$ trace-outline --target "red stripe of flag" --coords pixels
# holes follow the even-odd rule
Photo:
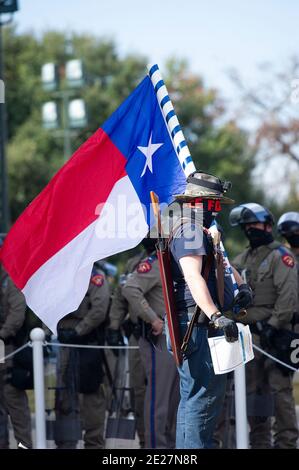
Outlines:
[[[9,265],[9,272],[16,285],[22,289],[33,274],[50,258],[93,222],[99,215],[96,209],[98,205],[106,201],[115,183],[126,175],[125,167],[126,159],[102,129],[98,129],[73,155],[67,163],[61,168],[44,189],[31,203],[21,215],[11,229],[5,241],[2,259],[4,267]]]

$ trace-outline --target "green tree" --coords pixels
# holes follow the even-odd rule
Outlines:
[[[54,132],[44,130],[41,121],[41,107],[44,102],[53,98],[51,94],[44,91],[41,85],[41,66],[47,62],[56,62],[61,80],[61,87],[65,87],[64,78],[64,66],[67,60],[74,58],[82,58],[86,75],[86,85],[78,94],[84,98],[88,112],[88,125],[74,136],[72,140],[73,152],[101,125],[137,84],[144,73],[146,61],[142,57],[134,56],[119,58],[114,41],[100,39],[87,35],[73,35],[72,40],[72,54],[66,48],[68,37],[63,33],[51,31],[38,38],[30,33],[18,34],[15,27],[7,27],[5,31],[5,70],[9,145],[8,146],[8,168],[11,216],[13,222],[33,198],[37,195],[63,163],[63,138]]]
[[[8,130],[8,138],[10,139],[16,134],[17,130],[31,115],[34,109],[38,108],[41,102],[42,94],[40,83],[40,68],[43,61],[43,54],[40,42],[31,33],[17,34],[15,26],[4,27],[4,65],[6,89],[6,103]]]

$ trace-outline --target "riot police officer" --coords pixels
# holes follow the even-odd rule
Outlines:
[[[278,232],[282,237],[286,239],[289,245],[293,255],[296,260],[298,279],[298,298],[297,307],[296,311],[294,315],[293,322],[294,330],[299,334],[299,212],[287,212],[282,215],[279,219],[277,224],[277,228]]]
[[[147,255],[143,249],[141,252],[129,258],[126,265],[125,273],[120,276],[119,285],[115,287],[109,312],[109,327],[107,330],[107,341],[109,345],[115,346],[122,343],[122,337],[121,328],[124,324],[125,333],[128,338],[129,346],[138,346],[141,332],[138,318],[134,313],[129,311],[129,306],[127,301],[122,294],[122,288],[125,284],[127,280],[137,267],[141,261]],[[131,349],[129,352],[129,363],[130,385],[134,391],[134,410],[140,447],[144,448],[144,402],[146,386],[146,377],[144,367],[141,358],[139,349]]]
[[[254,343],[277,357],[277,343],[275,339],[278,331],[285,329],[290,329],[292,317],[296,307],[297,293],[297,276],[294,260],[290,252],[278,242],[274,241],[272,231],[274,220],[273,216],[268,209],[259,204],[253,203],[246,203],[234,208],[230,214],[230,222],[232,226],[240,226],[249,242],[249,247],[234,259],[234,266],[243,274],[253,290],[254,298],[252,307],[248,308],[245,322],[249,324],[253,335]],[[273,414],[270,410],[262,415],[262,408],[266,409],[272,395],[274,400],[274,448],[296,448],[298,433],[294,399],[292,393],[292,378],[288,370],[283,368],[261,354],[255,351],[255,359],[247,364],[247,391],[254,394],[255,401],[264,399],[264,404],[249,419],[250,427],[250,442],[252,448],[271,448],[271,421],[269,415]]]
[[[103,384],[103,359],[101,350],[84,348],[67,348],[61,348],[58,377],[59,381],[56,399],[56,412],[58,420],[69,417],[71,422],[79,412],[83,422],[84,434],[84,446],[88,449],[104,448],[104,433],[106,402]],[[58,340],[63,343],[90,345],[104,344],[104,327],[110,299],[110,289],[103,271],[93,269],[88,290],[77,311],[67,314],[58,324]],[[55,441],[60,448],[76,447],[76,439],[70,440],[63,436]]]
[[[10,416],[16,440],[19,448],[32,448],[31,427],[31,415],[27,395],[24,387],[16,386],[12,379],[14,361],[12,358],[0,365],[0,396],[1,404]],[[0,262],[0,310],[1,314],[0,323],[0,338],[5,344],[5,355],[12,353],[17,347],[15,341],[18,334],[22,328],[25,318],[26,306],[25,299],[21,291],[17,288],[4,270]]]

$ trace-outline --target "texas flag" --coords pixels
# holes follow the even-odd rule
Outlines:
[[[23,291],[28,305],[52,331],[56,331],[57,322],[68,313],[77,309],[87,291],[93,262],[132,248],[144,238],[153,222],[150,206],[150,191],[154,191],[160,197],[160,202],[168,204],[173,200],[173,195],[185,191],[186,177],[165,120],[157,95],[158,86],[154,86],[150,76],[146,76],[133,92],[111,116],[72,156],[37,197],[30,204],[14,224],[5,240],[1,254],[2,263],[16,285]]]

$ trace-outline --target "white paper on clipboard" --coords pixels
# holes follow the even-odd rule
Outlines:
[[[240,323],[236,323],[239,331],[239,340],[232,343],[227,342],[224,336],[208,338],[213,364],[215,374],[222,374],[227,373],[248,362],[254,358],[251,333],[248,325],[244,325]]]

